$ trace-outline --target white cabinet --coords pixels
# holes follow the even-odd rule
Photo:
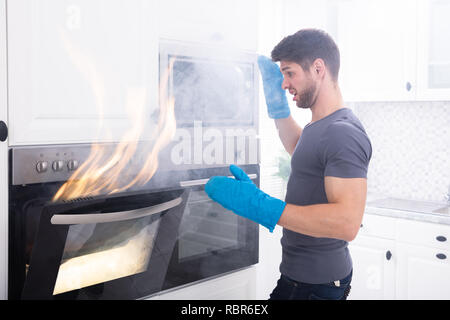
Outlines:
[[[447,38],[450,31],[450,5],[449,1],[433,0],[340,0],[328,4],[329,9],[335,7],[336,41],[341,51],[341,62],[340,83],[345,101],[387,101],[410,100],[450,100],[450,46]]]
[[[223,0],[171,0],[167,1],[158,1],[159,30],[161,38],[194,42],[225,45],[252,51],[257,51],[258,10],[259,0],[248,0],[244,1],[234,0],[223,1]]]
[[[446,225],[398,218],[393,218],[365,213],[362,227],[356,239],[349,244],[354,267],[352,285],[349,299],[450,299],[450,226]]]
[[[143,109],[141,116],[147,118],[157,106],[159,77],[158,70],[158,43],[155,14],[155,1],[137,0],[96,0],[92,1],[70,0],[16,0],[8,2],[7,10],[8,20],[8,72],[10,145],[45,143],[100,141],[118,141],[133,125],[129,110]]]
[[[304,28],[316,28],[324,30],[334,37],[336,30],[336,1],[332,0],[317,0],[313,1],[307,0],[283,0],[282,20],[283,32],[284,32],[283,37],[294,33]],[[276,42],[272,45],[275,46]],[[282,39],[281,37],[278,41]]]
[[[7,146],[8,140],[1,142],[0,140],[0,236],[0,300],[7,299],[8,260],[8,144]],[[0,0],[0,120],[7,123],[7,111],[6,58],[6,15],[5,0]]]
[[[446,250],[403,243],[397,243],[398,264],[397,275],[396,275],[398,284],[396,297],[399,299],[430,299],[437,300],[442,299],[446,300],[450,299],[450,249]]]
[[[349,249],[352,257],[353,265],[353,274],[350,294],[349,299],[357,300],[368,299],[393,299],[395,296],[395,273],[396,267],[395,244],[395,224],[396,220],[392,218],[365,214],[363,220],[360,230],[355,240],[349,243]]]
[[[157,295],[150,298],[150,300],[157,300],[161,299],[166,300],[250,300],[255,299],[256,275],[255,267],[250,267],[245,269],[219,277],[182,288]]]
[[[339,0],[336,13],[337,29],[336,41],[340,49],[341,56],[340,83],[345,101],[376,101],[415,100],[415,67],[416,59],[415,34],[415,18],[416,6],[415,1],[407,0]]]
[[[397,262],[398,266],[396,276],[398,284],[396,294],[397,299],[450,299],[450,226],[409,220],[399,220],[397,226]]]
[[[450,97],[450,42],[447,40],[450,33],[450,21],[448,18],[450,14],[450,2],[439,0],[418,0],[418,16],[417,59],[417,78],[418,98],[422,99],[439,100],[448,100]]]
[[[396,260],[392,253],[395,249],[395,241],[373,237],[359,236],[349,247],[353,262],[353,274],[350,294],[349,299],[355,300],[368,299],[372,300],[393,299],[395,295],[395,272]]]

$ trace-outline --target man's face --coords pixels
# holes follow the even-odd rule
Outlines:
[[[309,70],[305,72],[299,64],[292,62],[280,61],[280,69],[284,77],[282,88],[285,90],[289,90],[289,93],[293,95],[293,99],[296,103],[297,107],[307,109],[311,108],[314,104],[316,100],[317,96],[317,86],[310,73]]]

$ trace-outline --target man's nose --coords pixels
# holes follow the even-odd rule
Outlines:
[[[283,81],[281,85],[282,89],[285,90],[289,88],[289,86],[288,82],[284,76]]]

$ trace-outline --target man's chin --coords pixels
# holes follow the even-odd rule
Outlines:
[[[298,103],[296,104],[298,108],[303,109],[310,109],[310,106],[305,104],[300,104]]]

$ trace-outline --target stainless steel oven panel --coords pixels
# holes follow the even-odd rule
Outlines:
[[[160,152],[159,159],[159,165],[157,173],[172,172],[183,172],[187,170],[226,167],[233,163],[241,165],[260,163],[260,156],[259,137],[255,135],[233,136],[227,138],[226,133],[229,128],[215,128],[216,132],[223,136],[221,143],[223,147],[222,156],[208,160],[204,153],[210,142],[204,142],[202,134],[198,139],[199,133],[194,132],[196,128],[183,128],[189,138],[188,143],[188,152],[180,154],[177,151],[180,143],[186,144],[186,141],[173,141]],[[74,144],[70,145],[54,145],[20,146],[10,149],[11,185],[25,185],[61,181],[67,181],[78,167],[82,165],[89,157],[92,144]],[[145,147],[152,141],[141,141],[138,145],[137,151],[128,165],[130,174],[138,174],[149,155],[138,150],[149,150]],[[106,154],[114,154],[117,143],[101,143]],[[248,132],[241,128],[234,128],[232,132],[239,134],[251,133],[255,131]]]

